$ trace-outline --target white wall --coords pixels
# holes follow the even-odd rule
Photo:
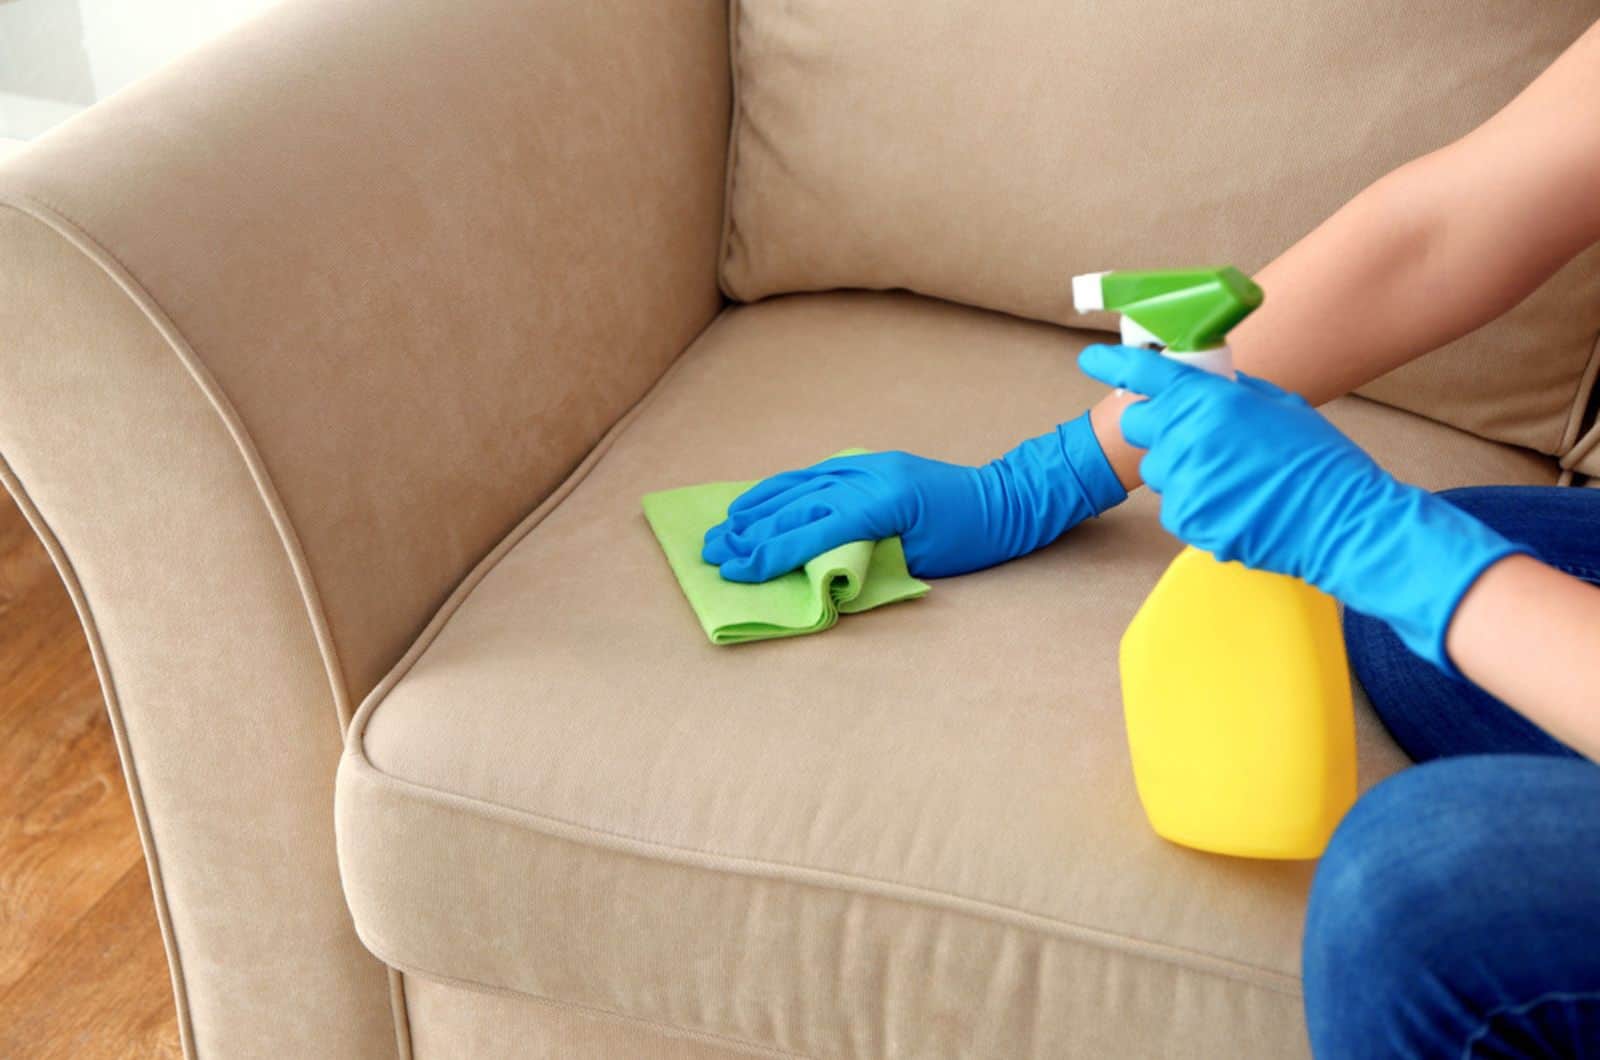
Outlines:
[[[28,139],[271,4],[277,0],[0,0],[0,136]]]

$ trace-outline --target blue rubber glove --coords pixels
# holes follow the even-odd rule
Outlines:
[[[897,451],[831,458],[811,467],[779,474],[754,485],[731,504],[726,520],[708,530],[701,556],[730,581],[759,582],[774,578],[843,543],[900,535],[911,574],[937,578],[982,569],[1040,548],[1082,520],[1103,512],[1127,496],[1102,452],[1085,414],[981,467],[950,464]]]
[[[1445,651],[1445,634],[1462,596],[1486,567],[1512,553],[1527,552],[1468,514],[1420,488],[1400,483],[1299,397],[1263,380],[1240,374],[1234,382],[1140,349],[1091,345],[1080,354],[1080,366],[1089,376],[1148,397],[1124,410],[1120,428],[1128,443],[1147,450],[1140,467],[1145,482],[1161,496],[1161,523],[1175,536],[1224,560],[1302,578],[1357,610],[1388,622],[1411,649],[1450,674],[1457,674]]]

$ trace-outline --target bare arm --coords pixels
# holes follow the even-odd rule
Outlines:
[[[1447,651],[1466,676],[1586,756],[1600,761],[1600,589],[1525,556],[1512,556],[1493,565],[1478,578],[1460,604],[1447,634]]]
[[[1268,294],[1265,306],[1231,336],[1237,365],[1321,404],[1473,330],[1512,308],[1577,253],[1600,239],[1600,26],[1599,22],[1512,102],[1472,133],[1383,177],[1261,271],[1256,278]],[[1137,485],[1140,451],[1126,444],[1118,430],[1121,411],[1134,396],[1111,394],[1091,410],[1095,432],[1124,486]]]

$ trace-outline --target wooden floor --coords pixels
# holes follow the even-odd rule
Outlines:
[[[0,1058],[179,1057],[181,1053],[169,976],[129,800],[87,646],[68,597],[44,551],[4,491],[0,489]]]

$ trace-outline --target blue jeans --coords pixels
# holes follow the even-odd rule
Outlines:
[[[1384,781],[1361,798],[1338,828],[1316,873],[1307,916],[1303,963],[1306,1012],[1313,1051],[1320,1060],[1360,1057],[1600,1057],[1600,769],[1477,687],[1454,680],[1411,654],[1384,623],[1347,612],[1346,638],[1353,669],[1390,733],[1419,765]],[[1441,495],[1570,573],[1600,584],[1600,490],[1486,486]]]

